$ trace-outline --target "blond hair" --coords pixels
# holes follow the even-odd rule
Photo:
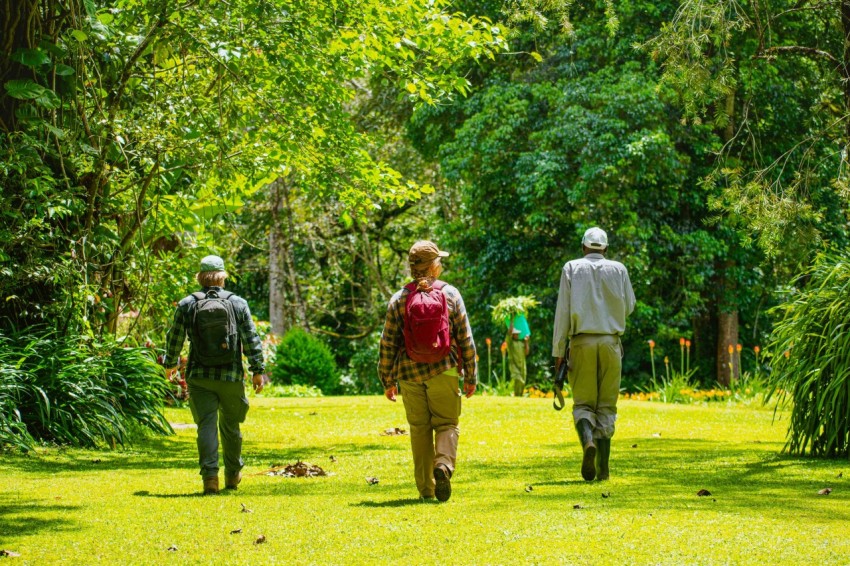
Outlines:
[[[424,264],[409,264],[412,277],[419,287],[430,287],[437,276],[436,274],[437,270],[441,265],[441,261],[439,257],[433,259],[430,263]]]
[[[203,287],[224,287],[225,280],[228,276],[228,272],[221,270],[223,271],[217,271],[197,272],[196,278],[199,284]]]

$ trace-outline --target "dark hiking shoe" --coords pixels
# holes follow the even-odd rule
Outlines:
[[[203,495],[211,495],[219,493],[219,478],[216,476],[214,477],[203,478]]]
[[[434,476],[436,484],[435,489],[435,495],[438,501],[445,502],[451,497],[451,485],[450,476],[447,470],[441,466],[434,469]]]
[[[609,462],[611,443],[611,438],[601,438],[596,440],[597,448],[596,462],[597,472],[597,479],[603,481],[609,479]]]
[[[232,490],[236,490],[242,478],[241,472],[237,472],[234,476],[232,476],[225,474],[225,489]]]
[[[583,450],[583,457],[581,471],[581,475],[585,481],[592,481],[596,475],[595,458],[596,460],[597,448],[592,438],[593,428],[589,420],[585,419],[580,419],[576,424],[576,428]]]

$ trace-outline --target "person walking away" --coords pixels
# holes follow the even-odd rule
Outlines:
[[[191,344],[186,370],[190,406],[197,429],[197,443],[204,494],[214,494],[219,492],[219,431],[224,454],[225,488],[236,489],[241,480],[241,473],[244,463],[241,457],[242,439],[240,424],[244,422],[249,406],[244,387],[243,349],[248,361],[254,390],[259,393],[263,388],[264,363],[261,342],[253,322],[247,302],[240,297],[223,289],[227,276],[223,260],[216,255],[202,258],[196,278],[203,289],[182,299],[177,306],[172,325],[166,336],[166,352],[162,360],[164,367],[176,366],[187,335]]]
[[[381,335],[378,371],[387,399],[394,402],[400,390],[410,430],[415,482],[421,498],[447,501],[451,495],[451,479],[455,471],[461,408],[460,376],[464,381],[463,392],[468,399],[474,394],[477,384],[476,350],[469,321],[461,294],[455,287],[438,279],[442,271],[441,259],[449,255],[431,241],[423,240],[413,244],[409,251],[408,260],[413,281],[394,294],[389,301],[384,328]]]
[[[505,339],[508,346],[508,350],[510,374],[513,381],[514,396],[519,397],[523,396],[527,378],[527,364],[526,360],[530,350],[530,332],[527,321],[523,315],[517,315],[508,323],[508,333]]]
[[[623,350],[620,338],[626,330],[626,319],[634,310],[635,298],[627,270],[622,264],[605,258],[608,247],[607,234],[599,227],[587,229],[582,239],[583,258],[570,261],[562,268],[554,325],[552,356],[556,358],[556,373],[562,363],[568,363],[568,379],[573,395],[573,417],[583,451],[581,474],[586,481],[608,479],[611,439],[614,434],[621,374]]]

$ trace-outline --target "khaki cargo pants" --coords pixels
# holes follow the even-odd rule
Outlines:
[[[242,468],[244,464],[241,457],[242,441],[240,425],[245,420],[249,405],[242,382],[232,382],[199,378],[190,378],[188,382],[190,408],[197,427],[197,444],[199,456],[200,475],[204,478],[217,477],[219,470],[219,441],[218,437],[220,433],[224,454],[225,473],[230,476],[236,475]]]
[[[589,420],[593,426],[593,438],[611,438],[614,434],[622,366],[623,351],[619,336],[613,335],[597,335],[584,334],[571,337],[569,356],[570,366],[568,378],[574,400],[573,409],[574,422],[584,419]]]
[[[421,496],[433,496],[435,488],[433,472],[435,466],[442,465],[446,467],[451,475],[455,468],[459,431],[459,418],[461,411],[461,395],[457,370],[450,370],[421,383],[398,381],[410,431],[416,485]]]

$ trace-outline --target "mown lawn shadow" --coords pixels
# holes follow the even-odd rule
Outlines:
[[[352,503],[351,506],[356,507],[389,508],[395,508],[413,505],[430,504],[435,502],[437,500],[424,500],[417,498],[404,498],[402,499],[384,501],[376,501],[366,500],[356,503]]]
[[[73,515],[72,511],[79,510],[79,506],[56,504],[47,504],[30,499],[26,500],[16,499],[14,503],[5,500],[9,496],[4,496],[0,501],[0,533],[8,536],[35,535],[43,531],[72,530],[76,528],[76,522],[55,516],[60,513],[64,517]],[[43,517],[50,514],[49,518]]]

